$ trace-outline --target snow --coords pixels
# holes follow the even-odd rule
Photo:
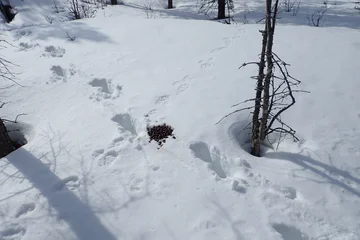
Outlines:
[[[297,104],[283,115],[287,123],[296,129],[301,142],[295,143],[288,139],[280,143],[277,150],[268,149],[262,158],[252,157],[246,150],[247,131],[241,132],[249,120],[249,111],[235,114],[216,124],[225,115],[236,109],[230,106],[254,96],[254,81],[250,77],[258,72],[254,66],[238,69],[243,62],[256,60],[260,49],[262,24],[221,24],[196,15],[196,3],[190,1],[175,3],[177,8],[173,10],[155,9],[156,18],[148,20],[143,10],[125,5],[104,7],[95,18],[75,21],[47,23],[44,17],[52,7],[52,1],[14,1],[19,13],[11,24],[0,24],[3,38],[13,45],[1,50],[2,56],[16,64],[12,69],[20,86],[1,80],[1,100],[8,103],[1,109],[1,117],[13,120],[19,113],[19,123],[8,125],[9,129],[20,129],[22,133],[12,132],[13,139],[27,138],[26,145],[0,160],[0,239],[32,240],[36,239],[69,240],[159,239],[314,240],[360,240],[360,103],[358,74],[360,47],[359,16],[349,11],[345,20],[337,21],[342,15],[328,15],[322,28],[304,26],[304,16],[282,18],[276,30],[274,50],[288,63],[291,74],[302,81],[301,88],[312,93],[297,93]],[[155,142],[149,143],[145,126],[164,122],[174,127],[175,139],[169,139],[160,150]],[[260,2],[248,1],[254,12],[250,20],[260,16]],[[339,1],[336,7],[342,9],[351,8],[351,4]],[[141,6],[146,3],[138,0],[134,6]],[[73,42],[68,39],[67,35],[77,37]],[[312,7],[315,3],[310,2],[304,6]],[[240,21],[243,12],[238,8]]]

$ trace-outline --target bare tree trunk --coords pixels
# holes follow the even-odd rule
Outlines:
[[[117,0],[111,0],[111,5],[117,5],[118,4]]]
[[[226,17],[225,13],[226,11],[226,0],[218,0],[218,14],[217,18],[220,19],[225,19]]]
[[[15,150],[15,149],[9,136],[7,132],[7,130],[1,118],[0,119],[0,158],[1,158],[7,155],[13,151]]]
[[[168,0],[168,9],[172,9],[173,7],[173,0]]]
[[[260,141],[263,142],[267,134],[268,128],[268,123],[270,107],[269,103],[270,101],[270,86],[271,80],[273,76],[273,66],[274,68],[273,59],[273,43],[277,13],[278,0],[276,0],[275,5],[273,16],[271,16],[272,0],[266,0],[266,17],[267,33],[268,37],[267,41],[266,56],[267,72],[264,81],[264,92],[263,99],[262,114],[260,130]]]
[[[259,118],[261,106],[261,102],[263,89],[264,74],[265,64],[265,56],[267,43],[268,33],[267,28],[265,25],[265,29],[262,33],[263,37],[262,43],[262,47],[259,64],[259,69],[258,73],[256,90],[255,105],[252,121],[252,125],[251,154],[255,156],[260,156],[260,148],[261,144],[260,135],[260,125]]]

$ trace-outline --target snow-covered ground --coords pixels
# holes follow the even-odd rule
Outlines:
[[[234,110],[231,106],[254,96],[254,81],[250,77],[257,72],[255,67],[237,68],[244,62],[256,60],[260,49],[262,24],[240,24],[228,25],[206,20],[196,14],[196,2],[175,3],[178,9],[155,11],[156,18],[149,20],[143,10],[135,7],[143,5],[140,0],[136,3],[105,8],[99,11],[96,18],[67,22],[54,21],[51,25],[44,18],[52,7],[52,1],[19,1],[15,4],[19,12],[13,23],[0,25],[4,39],[13,45],[1,50],[1,54],[17,65],[11,68],[20,86],[1,80],[0,98],[7,103],[1,110],[1,116],[12,120],[19,114],[28,114],[19,117],[20,124],[8,126],[24,132],[28,144],[0,160],[0,239],[43,240],[113,240],[118,239],[151,240],[173,239],[206,240],[360,240],[360,97],[359,93],[360,17],[348,2],[338,2],[335,6],[343,10],[348,7],[349,14],[324,16],[324,27],[310,27],[303,24],[303,16],[294,17],[298,24],[291,24],[292,16],[282,18],[284,24],[277,26],[274,50],[291,65],[290,69],[292,75],[302,80],[301,88],[312,93],[297,95],[297,104],[283,116],[297,132],[301,142],[283,141],[275,152],[269,148],[264,157],[256,158],[247,153],[242,145],[247,134],[241,131],[249,120],[249,111],[236,114],[216,124],[225,115]],[[156,143],[147,141],[146,126],[164,122],[174,127],[175,139],[169,139],[159,150]],[[260,2],[248,1],[248,5],[260,9]],[[77,37],[71,42],[66,35]],[[261,16],[260,11],[253,16]]]

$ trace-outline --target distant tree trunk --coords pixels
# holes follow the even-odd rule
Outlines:
[[[117,5],[118,4],[117,0],[111,0],[111,5]]]
[[[218,0],[218,17],[216,18],[221,19],[225,19],[226,15],[225,17],[226,7],[226,0]]]
[[[168,9],[172,9],[173,7],[173,0],[168,0]]]
[[[2,119],[0,117],[0,158],[1,158],[7,155],[13,151],[15,150],[15,149],[9,136],[7,132],[7,130],[4,124]]]

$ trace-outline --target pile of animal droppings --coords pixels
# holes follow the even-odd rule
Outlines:
[[[176,138],[173,134],[174,129],[170,126],[166,124],[161,124],[163,125],[148,126],[147,128],[147,132],[150,138],[149,143],[153,140],[157,142],[159,142],[158,143],[160,147],[165,143],[167,138],[170,137],[176,139]]]

